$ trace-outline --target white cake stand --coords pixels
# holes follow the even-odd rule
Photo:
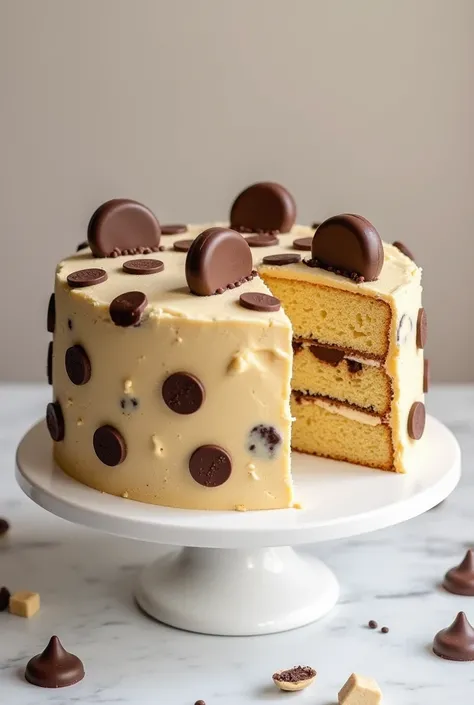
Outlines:
[[[336,578],[327,566],[317,559],[296,553],[291,546],[352,536],[390,526],[419,515],[445,499],[454,489],[460,479],[460,451],[457,441],[448,429],[434,418],[428,417],[424,436],[420,443],[419,467],[410,475],[402,476],[294,453],[293,468],[297,497],[305,508],[244,513],[186,510],[158,507],[104,494],[80,484],[63,473],[52,461],[51,444],[44,422],[36,424],[21,441],[17,454],[17,479],[21,488],[34,502],[64,519],[128,538],[185,547],[161,557],[142,572],[135,593],[138,605],[155,619],[185,630],[218,635],[249,635],[279,632],[308,624],[329,612],[338,600],[339,588]]]

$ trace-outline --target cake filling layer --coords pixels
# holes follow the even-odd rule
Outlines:
[[[375,426],[387,422],[387,417],[378,415],[374,410],[360,408],[355,405],[335,399],[331,397],[322,395],[306,393],[297,390],[293,390],[292,395],[297,404],[305,403],[314,404],[325,409],[330,413],[340,415],[364,424]]]

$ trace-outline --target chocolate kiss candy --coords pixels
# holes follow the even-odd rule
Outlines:
[[[76,656],[66,651],[63,647],[57,636],[52,636],[46,648],[42,653],[35,656],[28,662],[25,672],[25,678],[32,684],[40,687],[49,688],[56,688],[69,686],[78,682],[84,678],[84,667],[80,659]]]
[[[252,254],[249,246],[241,235],[233,230],[217,227],[212,227],[200,234],[193,242],[187,254],[185,271],[188,285],[193,295],[206,296],[216,293],[218,289],[225,289],[230,285],[234,285],[252,275]]]
[[[443,587],[450,592],[455,594],[467,596],[474,596],[474,556],[473,551],[469,548],[462,562],[457,566],[449,570],[446,574],[443,583]]]
[[[248,232],[289,232],[294,224],[296,217],[296,204],[291,194],[282,186],[276,183],[268,182],[260,182],[248,187],[238,195],[231,208],[230,219],[231,227]]]
[[[437,633],[433,642],[433,650],[436,655],[447,660],[460,661],[469,661],[474,660],[474,629],[468,620],[464,612],[459,612],[453,623],[448,627]]]
[[[158,249],[161,231],[159,222],[151,210],[144,205],[129,199],[113,199],[100,206],[94,213],[89,223],[87,236],[90,248],[95,257],[110,257],[114,251],[119,254],[126,249],[129,254],[133,254],[141,248],[149,248],[154,251]]]
[[[382,269],[384,258],[383,244],[378,233],[371,223],[361,216],[350,214],[342,214],[328,219],[319,225],[313,237],[312,244],[312,258],[316,260],[319,265],[330,270],[335,270],[343,276],[350,277],[355,274],[367,281],[376,280]]]

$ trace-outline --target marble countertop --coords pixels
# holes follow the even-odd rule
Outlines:
[[[435,632],[449,624],[459,610],[464,610],[474,624],[474,598],[449,595],[438,586],[445,571],[461,560],[467,548],[474,545],[473,525],[474,485],[474,386],[435,387],[428,396],[428,410],[448,425],[460,442],[463,454],[463,479],[454,494],[439,507],[404,524],[368,535],[305,548],[324,559],[340,579],[342,590],[340,603],[325,619],[301,629],[271,636],[230,638],[185,633],[153,622],[137,610],[132,599],[132,585],[141,566],[167,549],[106,535],[62,521],[36,506],[21,493],[14,480],[14,455],[17,444],[28,427],[42,415],[51,390],[43,386],[0,385],[0,451],[1,469],[0,514],[11,522],[11,532],[0,541],[0,582],[12,590],[29,589],[40,592],[43,608],[30,620],[0,613],[0,704],[17,705],[123,703],[127,705],[193,705],[198,698],[210,705],[229,705],[279,702],[287,698],[319,705],[333,705],[337,700],[337,692],[352,670],[375,677],[382,687],[387,705],[446,705],[447,701],[467,703],[474,699],[474,664],[443,661],[431,654],[430,645]],[[43,649],[52,634],[57,634],[66,648],[81,657],[86,667],[86,678],[74,687],[55,691],[39,689],[23,681],[26,660]],[[300,694],[280,694],[270,682],[273,671],[302,663],[318,670],[316,685]],[[386,636],[365,627],[370,618],[391,629]]]

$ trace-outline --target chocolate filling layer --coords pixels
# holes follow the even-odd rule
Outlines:
[[[375,410],[374,407],[362,407],[352,403],[333,398],[329,396],[305,392],[298,390],[292,390],[292,395],[297,403],[301,403],[303,400],[309,402],[319,400],[324,401],[335,406],[339,406],[352,409],[361,413],[382,419],[382,423],[388,422],[388,414],[382,415]]]

